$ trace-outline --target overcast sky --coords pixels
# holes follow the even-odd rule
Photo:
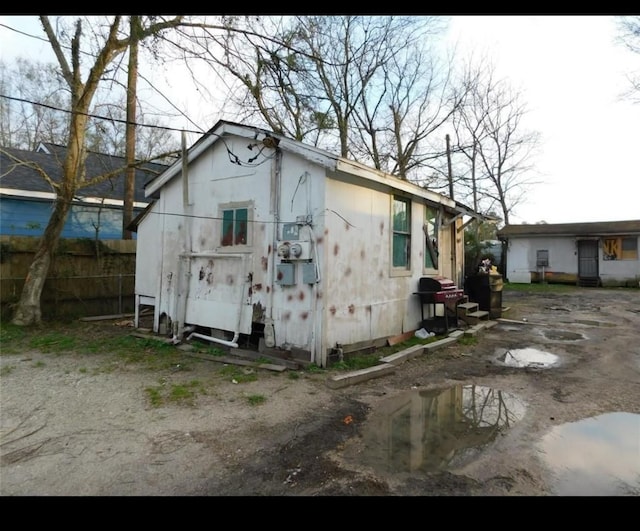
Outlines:
[[[631,53],[616,43],[617,32],[614,16],[545,16],[453,16],[450,31],[465,46],[479,51],[484,50],[494,58],[499,75],[509,78],[513,85],[522,89],[525,101],[531,110],[526,123],[540,132],[543,140],[541,156],[538,160],[538,170],[545,183],[531,189],[524,204],[518,206],[510,223],[535,223],[542,220],[553,223],[640,219],[640,105],[621,100],[620,96],[628,87],[627,76],[633,72],[640,73],[640,55]]]
[[[485,53],[492,58],[499,76],[508,78],[513,86],[520,89],[530,110],[525,123],[527,127],[540,131],[542,138],[542,149],[533,178],[544,183],[531,187],[525,201],[512,214],[511,223],[559,223],[640,219],[640,106],[620,97],[628,87],[627,75],[640,72],[640,54],[633,54],[615,42],[618,35],[614,16],[523,16],[456,16],[451,17],[449,38],[459,44],[461,54],[473,50],[476,54]],[[0,27],[0,56],[4,61],[23,54],[41,60],[47,54],[53,60],[48,44],[40,44]],[[0,16],[0,23],[32,33],[42,34],[34,17]],[[211,124],[201,124],[208,128],[216,121],[213,115]]]

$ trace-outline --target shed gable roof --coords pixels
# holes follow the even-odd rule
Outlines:
[[[629,220],[627,221],[611,221],[576,223],[550,224],[536,224],[508,225],[498,231],[497,234],[498,238],[503,239],[536,236],[576,236],[581,237],[590,236],[613,235],[640,234],[640,220]]]
[[[242,137],[253,142],[260,142],[269,147],[277,146],[281,149],[299,155],[307,160],[320,166],[331,172],[342,172],[401,191],[417,196],[442,205],[449,211],[462,215],[467,215],[485,220],[490,218],[482,215],[446,196],[384,172],[336,155],[321,149],[254,126],[220,120],[187,150],[187,165],[208,151],[211,146],[217,142],[224,142],[224,137],[232,135]],[[163,173],[146,185],[145,194],[147,198],[158,198],[161,188],[182,172],[183,162],[181,158],[173,164]]]

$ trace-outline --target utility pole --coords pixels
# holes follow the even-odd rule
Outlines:
[[[135,194],[135,181],[136,169],[134,165],[135,161],[136,131],[136,104],[138,61],[138,33],[140,22],[140,16],[132,15],[130,19],[130,29],[131,43],[129,51],[128,77],[126,111],[126,137],[125,158],[127,166],[125,176],[125,186],[123,202],[123,215],[122,238],[128,240],[132,239],[132,232],[126,228],[133,219],[133,206]]]
[[[454,189],[453,184],[452,167],[451,162],[450,141],[450,137],[448,133],[446,136],[446,148],[448,168],[449,192],[450,198],[454,200]]]

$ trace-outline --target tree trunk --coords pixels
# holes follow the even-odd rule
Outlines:
[[[69,198],[58,197],[52,214],[29,269],[12,322],[17,325],[24,326],[32,325],[41,323],[41,297],[42,293],[54,252],[56,248],[71,206],[72,193]]]

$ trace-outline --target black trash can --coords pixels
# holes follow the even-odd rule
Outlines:
[[[470,302],[478,303],[480,310],[489,311],[490,305],[490,295],[491,291],[489,285],[489,274],[473,274],[475,275],[470,275],[465,278],[464,292],[468,297]]]

